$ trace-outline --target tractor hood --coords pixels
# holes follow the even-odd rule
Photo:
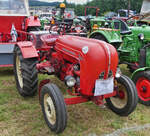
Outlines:
[[[145,38],[145,39],[150,41],[150,26],[142,25],[144,26],[140,26],[134,27],[135,26],[129,28],[132,30],[132,33],[138,36],[138,34],[139,34],[143,33]]]
[[[80,83],[81,93],[84,95],[93,95],[93,90],[95,86],[95,82],[104,71],[104,79],[108,78],[108,73],[110,73],[110,70],[113,74],[113,76],[115,76],[116,70],[118,63],[118,57],[116,49],[111,45],[105,42],[97,40],[74,36],[70,36],[64,35],[66,36],[61,36],[57,39],[55,48],[57,49],[55,50],[61,51],[62,57],[68,61],[73,62],[71,63],[75,62],[74,59],[77,60],[78,63],[80,63]]]

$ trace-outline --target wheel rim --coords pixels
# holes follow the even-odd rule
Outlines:
[[[149,92],[150,88],[150,81],[148,79],[144,78],[139,78],[137,82],[136,81],[136,86],[138,93],[139,98],[145,101],[146,101],[147,98],[150,97],[150,90]]]
[[[117,95],[113,97],[110,98],[110,99],[112,103],[116,108],[121,109],[125,107],[127,105],[128,99],[126,88],[125,86],[119,83],[117,83]]]
[[[54,125],[56,122],[56,110],[53,102],[51,96],[50,98],[49,94],[45,94],[44,99],[44,105],[45,111],[47,118],[50,123],[50,124]]]
[[[23,88],[23,81],[21,67],[21,63],[19,57],[17,55],[16,60],[16,69],[18,81],[21,88]]]

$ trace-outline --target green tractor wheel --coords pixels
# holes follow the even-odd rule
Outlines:
[[[140,103],[146,105],[146,106],[150,106],[150,99],[149,101],[150,95],[150,71],[141,71],[143,72],[139,72],[134,76],[133,80],[136,85],[137,91],[138,91],[139,101]]]

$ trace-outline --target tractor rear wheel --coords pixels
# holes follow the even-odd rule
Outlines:
[[[96,35],[92,38],[100,40],[107,42],[106,38],[102,35]]]
[[[146,105],[146,106],[150,106],[150,100],[146,100],[149,98],[150,98],[150,71],[141,71],[143,72],[139,72],[134,76],[133,80],[136,85],[137,91],[138,91],[139,101],[140,103]]]
[[[67,122],[67,118],[66,105],[64,101],[63,95],[61,93],[58,87],[54,84],[49,83],[45,85],[42,88],[40,95],[40,101],[44,118],[49,128],[56,133],[60,133],[63,132],[66,127]]]
[[[95,39],[96,39],[107,42],[108,43],[109,43],[108,40],[102,35],[96,35],[92,37]],[[117,49],[120,47],[121,43],[110,43],[111,44]]]
[[[117,91],[117,95],[113,97],[109,98],[106,99],[107,104],[110,109],[117,114],[121,116],[127,116],[135,109],[138,102],[138,100],[137,91],[135,86],[132,80],[126,76],[122,75],[121,76],[121,77],[115,79],[115,91]]]
[[[36,65],[37,59],[35,58],[24,59],[21,52],[20,48],[17,46],[15,46],[14,53],[14,71],[16,83],[17,89],[20,95],[24,97],[29,96],[33,96],[37,92],[38,84],[38,73],[36,67]]]

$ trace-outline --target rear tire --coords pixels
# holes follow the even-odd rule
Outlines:
[[[150,98],[148,95],[150,94],[150,71],[143,71],[138,73],[134,76],[133,80],[137,88],[139,98],[139,102],[142,104],[147,105],[145,106],[150,106],[150,101],[149,101],[145,99]]]
[[[117,84],[116,88],[117,94],[116,96],[109,98],[106,99],[107,104],[110,109],[117,114],[121,116],[127,116],[135,110],[133,109],[135,109],[138,102],[138,100],[137,91],[135,86],[131,79],[126,76],[122,75],[121,76],[120,78],[116,78]]]
[[[21,52],[20,48],[17,46],[15,46],[14,53],[14,71],[16,83],[17,89],[20,95],[24,97],[29,96],[34,96],[37,91],[38,87],[38,73],[36,67],[37,58],[34,58],[24,59]]]
[[[44,118],[49,128],[56,133],[60,133],[63,132],[66,127],[67,123],[67,118],[66,105],[64,101],[63,95],[61,93],[59,89],[56,85],[48,83],[49,84],[44,85],[42,88],[40,96],[40,101]]]
[[[108,42],[104,36],[102,35],[96,35],[92,38],[100,40],[107,42]]]
[[[105,37],[102,35],[96,35],[92,38],[96,39],[107,42],[108,43],[109,43]],[[121,43],[110,43],[111,44],[117,49],[120,47]]]

